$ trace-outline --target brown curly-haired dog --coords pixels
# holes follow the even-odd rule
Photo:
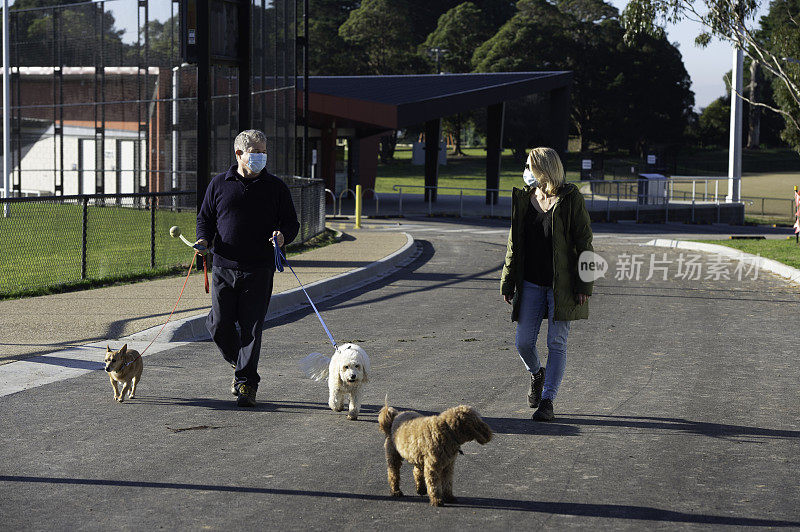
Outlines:
[[[414,411],[400,412],[386,404],[380,411],[378,419],[380,429],[386,436],[385,446],[388,471],[388,479],[392,495],[398,497],[403,496],[399,484],[399,471],[403,458],[414,466],[414,479],[417,492],[421,495],[428,494],[431,506],[442,506],[444,502],[455,502],[452,491],[454,464],[462,444],[474,440],[483,445],[492,439],[492,431],[471,406],[462,405],[449,409],[438,415],[425,417]]]

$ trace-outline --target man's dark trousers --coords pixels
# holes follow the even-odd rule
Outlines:
[[[257,387],[260,379],[257,370],[261,344],[263,324],[272,291],[274,272],[267,268],[263,268],[253,271],[243,271],[215,266],[212,269],[212,308],[206,320],[206,326],[213,340],[220,350],[225,360],[235,366],[234,376],[237,386],[241,384]],[[236,322],[240,326],[237,333]]]

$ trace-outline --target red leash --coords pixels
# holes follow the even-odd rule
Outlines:
[[[195,251],[187,274],[182,287],[178,298],[168,318],[157,334],[144,350],[140,352],[139,357],[141,357],[144,353],[155,341],[164,329],[166,325],[171,319],[180,301],[193,268],[195,261],[200,252]],[[203,259],[203,265],[205,277],[205,290],[207,294],[209,291],[209,284],[207,272],[207,263],[204,257]],[[136,360],[136,359],[128,363],[129,364]]]

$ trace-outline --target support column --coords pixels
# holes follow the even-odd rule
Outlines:
[[[364,192],[364,199],[370,199],[374,196],[372,191],[375,187],[378,161],[378,152],[380,135],[353,139],[351,146],[351,155],[354,173],[354,182],[361,185]]]
[[[441,125],[441,120],[439,118],[425,122],[425,181],[424,183],[426,187],[438,187],[438,162],[440,145]],[[436,201],[437,197],[437,188],[430,189],[425,188],[425,201]]]
[[[487,124],[486,189],[499,189],[499,182],[500,166],[502,147],[502,140],[504,124],[504,114],[505,102],[504,102],[487,107]],[[486,204],[497,204],[498,193],[486,191]]]
[[[335,121],[330,121],[321,129],[320,152],[319,156],[321,164],[321,177],[324,181],[325,187],[338,194],[335,188],[336,182],[335,174],[336,170],[336,149],[337,131]]]
[[[566,155],[568,143],[570,112],[570,92],[569,87],[563,87],[550,91],[550,104],[549,117],[550,129],[552,137],[550,140],[550,147],[554,149],[563,160]]]

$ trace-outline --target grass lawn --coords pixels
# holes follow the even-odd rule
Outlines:
[[[794,236],[790,239],[741,240],[697,240],[700,242],[723,245],[745,252],[774,260],[795,268],[800,268],[800,247],[795,241]]]
[[[189,264],[193,253],[180,241],[169,236],[169,227],[179,225],[191,241],[197,216],[193,210],[175,212],[167,209],[155,211],[155,272],[151,267],[151,214],[149,210],[118,206],[89,206],[87,213],[86,279],[81,281],[82,229],[82,209],[81,205],[31,202],[12,204],[9,218],[0,217],[0,232],[3,236],[3,252],[0,256],[0,298],[20,294],[50,286],[73,283],[80,287],[94,280],[128,279],[133,275],[164,273]]]
[[[157,209],[155,215],[155,268],[151,268],[151,211],[130,207],[89,205],[87,211],[86,279],[81,279],[82,230],[83,213],[81,205],[37,202],[12,204],[9,218],[0,217],[0,233],[3,237],[4,252],[0,256],[0,299],[38,295],[82,289],[185,273],[194,254],[181,240],[169,237],[169,228],[178,225],[188,240],[194,241],[196,218],[194,209],[177,212],[169,209]],[[333,233],[326,231],[307,242],[288,246],[287,251],[289,256],[334,242]]]
[[[481,190],[465,190],[464,195],[484,195],[486,167],[485,150],[481,148],[466,148],[464,157],[448,157],[447,165],[439,167],[439,187],[474,188]],[[376,192],[392,193],[397,192],[392,189],[393,185],[408,186],[424,186],[424,167],[411,165],[411,149],[397,149],[395,153],[394,161],[388,164],[379,164],[377,171]],[[510,196],[510,189],[523,186],[522,177],[523,165],[514,161],[510,150],[504,150],[501,158],[500,179],[500,189],[509,192],[500,192],[500,196]],[[567,169],[567,180],[579,180],[579,171]],[[403,193],[422,194],[422,189],[404,188]],[[441,191],[442,194],[458,194],[457,190]]]

